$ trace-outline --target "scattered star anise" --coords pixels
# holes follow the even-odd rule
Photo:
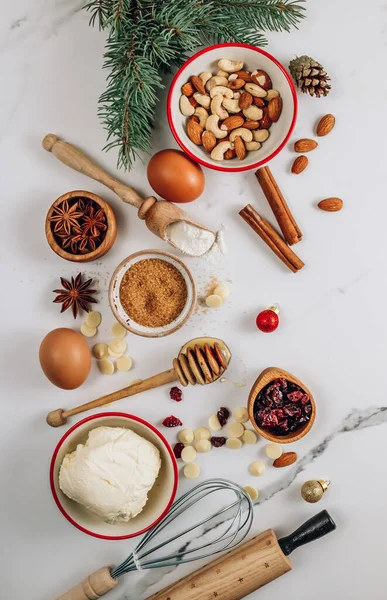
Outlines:
[[[70,235],[72,227],[79,227],[78,219],[82,218],[84,213],[78,210],[78,203],[74,203],[71,207],[66,199],[60,205],[56,206],[49,220],[51,223],[55,223],[54,229],[54,233],[64,232],[64,234]]]
[[[104,210],[100,209],[96,211],[93,207],[90,207],[89,212],[83,216],[83,220],[82,229],[85,234],[89,234],[94,237],[98,237],[103,230],[104,232],[107,228],[105,215]]]
[[[89,304],[98,302],[93,297],[97,290],[89,289],[93,280],[89,279],[85,281],[82,281],[83,276],[80,272],[75,278],[71,276],[71,282],[62,277],[60,278],[61,284],[64,289],[57,289],[53,292],[59,295],[52,301],[55,303],[62,303],[61,313],[71,307],[74,318],[77,317],[79,310],[83,310],[88,313],[90,310]]]

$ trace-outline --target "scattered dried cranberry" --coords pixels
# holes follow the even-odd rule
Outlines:
[[[230,414],[229,410],[225,407],[221,407],[217,413],[217,415],[219,422],[222,428],[226,424]]]
[[[226,444],[226,438],[224,437],[211,437],[211,442],[213,447],[220,447]]]
[[[173,450],[174,454],[177,459],[180,459],[182,451],[184,448],[185,447],[183,443],[182,443],[179,442],[174,445]]]
[[[176,386],[175,386],[170,389],[170,396],[171,400],[173,400],[177,402],[179,402],[183,399],[182,390]]]
[[[170,416],[165,418],[162,422],[162,424],[166,427],[173,427],[182,426],[182,422],[176,417],[172,415]]]

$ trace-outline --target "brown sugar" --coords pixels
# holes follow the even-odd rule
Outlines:
[[[162,259],[151,258],[139,261],[129,268],[123,277],[120,286],[120,300],[123,308],[129,317],[140,325],[154,328],[164,326],[175,320],[181,313],[187,301],[187,287],[183,276],[175,266]]]

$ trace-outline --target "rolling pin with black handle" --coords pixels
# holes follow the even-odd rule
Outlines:
[[[266,584],[285,574],[292,569],[288,555],[298,547],[315,540],[332,531],[337,527],[327,511],[323,510],[307,521],[290,535],[278,540],[273,530],[269,529],[223,556],[150,597],[146,600],[207,600],[212,597],[221,600],[240,600]]]

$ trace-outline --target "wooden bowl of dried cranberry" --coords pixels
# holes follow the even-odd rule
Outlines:
[[[265,438],[271,441],[281,443],[292,443],[304,437],[310,430],[314,422],[316,410],[314,399],[307,387],[297,378],[287,371],[274,367],[266,368],[259,376],[252,387],[249,397],[248,404],[249,418],[256,431]]]

